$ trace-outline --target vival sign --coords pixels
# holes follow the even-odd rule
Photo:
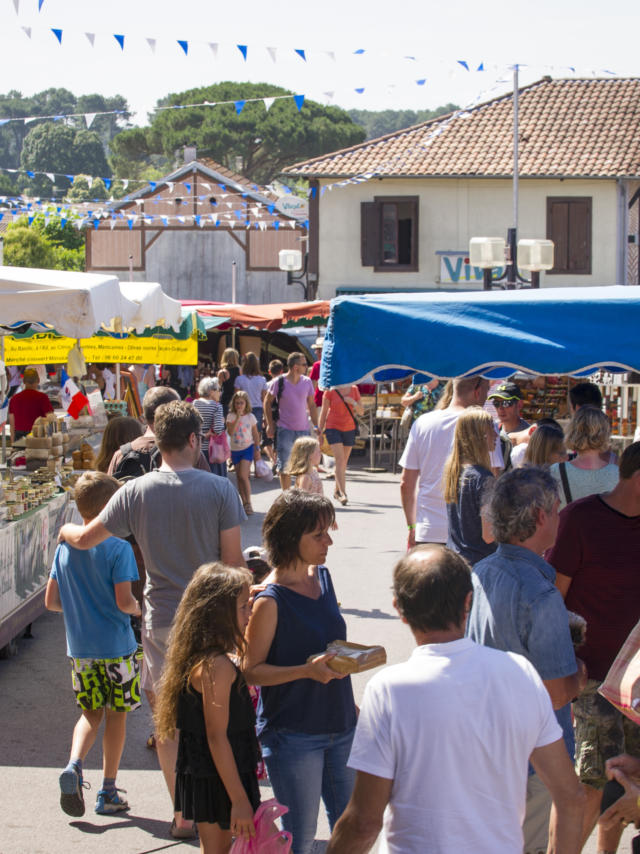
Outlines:
[[[483,270],[479,267],[471,266],[468,253],[464,251],[436,251],[436,255],[440,257],[440,274],[439,283],[444,284],[458,284],[463,285],[483,283]],[[492,270],[492,279],[501,278],[504,272],[504,267],[497,267]]]

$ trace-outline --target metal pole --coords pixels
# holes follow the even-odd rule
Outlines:
[[[6,424],[3,424],[1,428],[2,432],[1,440],[2,462],[4,465],[6,462]],[[0,338],[0,359],[2,363],[2,370],[6,370],[4,363],[5,357],[5,345],[4,334]],[[1,253],[2,241],[0,237],[0,264],[2,261]]]
[[[232,263],[232,296],[231,300],[232,304],[236,305],[237,293],[237,262],[234,260]],[[235,350],[236,342],[236,330],[235,326],[232,326],[232,346]]]
[[[507,278],[507,289],[515,289],[517,277],[517,260],[516,255],[518,219],[519,166],[518,159],[519,150],[518,139],[519,101],[519,83],[518,66],[516,63],[513,68],[513,230],[510,235],[511,255]]]

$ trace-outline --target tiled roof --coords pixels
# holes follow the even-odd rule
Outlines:
[[[519,175],[526,177],[640,177],[640,79],[544,79],[519,90]],[[404,177],[468,176],[489,177],[511,176],[513,171],[513,96],[509,93],[461,114],[445,116],[365,143],[288,167],[284,173],[297,176],[346,177],[369,174]]]

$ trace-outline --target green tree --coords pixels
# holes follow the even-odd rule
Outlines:
[[[109,198],[109,194],[103,181],[99,178],[93,181],[90,188],[88,177],[81,175],[75,178],[73,185],[66,196],[66,200],[70,202],[103,201]]]
[[[355,124],[344,110],[336,107],[325,107],[313,101],[306,101],[299,112],[292,98],[276,100],[268,111],[262,101],[246,103],[239,115],[233,103],[212,107],[196,107],[179,110],[157,110],[144,134],[133,131],[126,131],[114,138],[112,145],[114,167],[118,175],[125,177],[121,169],[138,156],[146,158],[147,165],[152,154],[162,154],[174,164],[182,161],[182,146],[195,145],[199,156],[207,156],[259,183],[267,183],[286,166],[295,162],[360,142],[365,137],[362,128]],[[238,101],[292,95],[289,90],[266,84],[238,83],[226,82],[169,96],[157,103],[158,107],[203,102]]]
[[[30,227],[26,223],[19,222],[9,226],[4,236],[4,264],[8,266],[29,267],[49,269],[55,269],[55,254],[53,246],[39,229]]]
[[[56,190],[65,192],[71,184],[64,174],[76,175],[83,173],[95,176],[109,177],[111,172],[98,136],[94,132],[85,130],[74,131],[74,129],[58,122],[47,122],[34,127],[26,137],[22,148],[21,163],[22,169],[37,172],[47,172],[56,173],[54,186],[46,175],[34,175],[29,184],[29,189],[37,195],[52,196]]]
[[[449,103],[432,110],[393,110],[373,111],[352,109],[347,112],[352,120],[363,127],[366,132],[366,139],[373,139],[424,122],[428,121],[459,109],[456,105]]]
[[[9,266],[14,266],[81,271],[85,270],[85,238],[84,233],[75,228],[70,220],[63,225],[59,217],[49,217],[41,213],[34,217],[30,225],[27,217],[22,217],[7,228],[4,243],[4,263]]]

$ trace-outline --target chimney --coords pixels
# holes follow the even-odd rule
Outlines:
[[[197,159],[197,150],[195,146],[184,146],[184,162],[189,163]]]

